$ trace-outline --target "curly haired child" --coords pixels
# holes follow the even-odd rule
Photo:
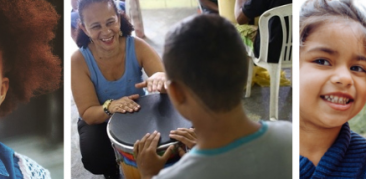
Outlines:
[[[42,0],[19,0],[15,1],[9,0],[0,0],[0,76],[0,116],[4,116],[10,113],[20,103],[28,102],[32,96],[46,93],[55,90],[59,87],[61,78],[61,72],[60,59],[52,54],[52,48],[49,43],[55,36],[53,31],[58,22],[59,16],[52,5],[46,1]],[[49,172],[35,162],[28,158],[15,152],[0,142],[0,168],[6,169],[0,171],[0,177],[5,176],[12,178],[25,178],[33,173],[35,178],[50,178]]]

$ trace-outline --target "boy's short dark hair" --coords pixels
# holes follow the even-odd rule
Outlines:
[[[239,104],[243,94],[244,86],[247,80],[248,58],[244,45],[235,27],[227,20],[217,15],[198,15],[200,16],[189,17],[169,31],[166,37],[163,58],[164,64],[168,78],[173,81],[179,81],[183,83],[188,87],[202,100],[204,104],[212,110],[218,112],[223,112],[228,111]]]

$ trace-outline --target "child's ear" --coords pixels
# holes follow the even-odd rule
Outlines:
[[[9,79],[7,78],[3,78],[2,81],[0,92],[0,106],[5,99],[9,86]]]
[[[179,105],[185,102],[186,98],[186,94],[184,90],[184,87],[180,84],[173,81],[169,84],[168,90],[167,88],[171,101],[177,105]]]

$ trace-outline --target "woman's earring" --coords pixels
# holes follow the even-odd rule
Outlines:
[[[90,42],[93,43],[93,40],[89,37]]]
[[[120,29],[119,34],[119,36],[123,36],[123,33]]]

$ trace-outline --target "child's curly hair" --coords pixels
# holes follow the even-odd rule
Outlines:
[[[21,102],[28,102],[32,96],[41,94],[55,90],[59,87],[61,78],[61,62],[59,58],[52,53],[52,48],[49,43],[55,36],[53,31],[60,17],[56,12],[53,6],[45,0],[0,0],[0,50],[3,55],[0,59],[2,59],[3,69],[0,70],[3,76],[9,78],[9,88],[5,99],[0,108],[0,116],[3,116],[10,112]]]

